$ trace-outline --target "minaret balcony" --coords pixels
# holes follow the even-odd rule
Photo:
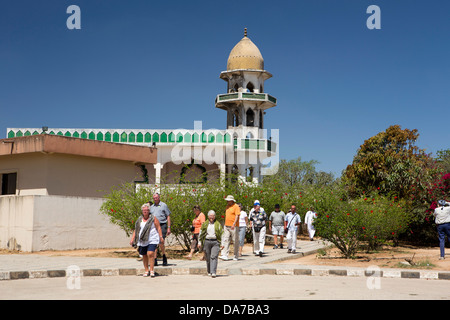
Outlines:
[[[277,99],[274,97],[266,93],[241,92],[234,92],[236,93],[221,94],[217,95],[215,102],[216,108],[227,109],[227,105],[232,104],[236,104],[236,102],[245,101],[253,101],[258,103],[258,107],[262,109],[267,109],[273,107],[277,104]]]
[[[243,138],[236,138],[238,139],[234,139],[234,147],[235,151],[246,151],[265,152],[275,154],[276,152],[276,147],[277,147],[276,143],[270,140],[265,139]]]

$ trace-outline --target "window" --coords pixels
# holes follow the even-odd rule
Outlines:
[[[254,114],[253,110],[249,108],[246,113],[246,119],[247,117],[246,125],[249,126],[254,126]]]
[[[14,195],[16,194],[17,174],[18,173],[3,173],[5,174],[1,174],[1,195]]]

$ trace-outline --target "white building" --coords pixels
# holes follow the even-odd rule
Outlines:
[[[227,63],[227,70],[220,73],[220,78],[227,83],[226,93],[217,95],[215,102],[215,107],[226,111],[226,130],[202,129],[201,121],[195,122],[194,129],[170,129],[164,130],[140,129],[87,129],[53,128],[7,128],[7,137],[11,138],[44,133],[63,136],[102,141],[150,146],[158,148],[156,164],[146,166],[148,179],[147,183],[155,184],[166,183],[174,184],[188,182],[198,182],[219,178],[227,173],[235,173],[245,181],[259,182],[264,172],[263,164],[265,160],[273,166],[278,164],[278,153],[276,149],[278,138],[277,130],[272,130],[269,135],[264,128],[264,118],[267,109],[276,106],[277,99],[265,92],[265,83],[272,75],[264,69],[264,60],[257,46],[248,38],[246,29],[245,35],[230,52]]]

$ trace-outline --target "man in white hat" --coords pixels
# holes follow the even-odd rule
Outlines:
[[[229,195],[224,199],[227,201],[227,206],[225,216],[225,222],[224,229],[222,237],[222,246],[223,246],[221,254],[220,259],[224,260],[228,260],[228,256],[230,243],[231,238],[233,240],[234,248],[234,260],[238,260],[239,254],[239,233],[235,231],[239,226],[239,222],[240,208],[237,204],[233,196]]]

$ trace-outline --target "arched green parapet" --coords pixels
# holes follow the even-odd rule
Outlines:
[[[80,137],[79,133],[76,131],[75,131],[72,136],[78,138]]]
[[[201,141],[202,143],[206,143],[207,141],[207,137],[205,132],[204,131],[201,135]]]
[[[10,130],[8,133],[8,138],[14,138],[15,136],[15,135],[14,131]]]
[[[24,135],[25,136],[31,136],[31,132],[27,130]]]
[[[57,134],[59,136],[63,136],[63,133],[60,131],[58,131]]]
[[[184,141],[185,143],[189,143],[193,142],[191,140],[191,134],[187,132],[184,136]]]
[[[55,132],[54,131],[50,131],[49,134],[54,135],[55,135]]]
[[[86,139],[87,139],[88,136],[86,132],[83,131],[81,134],[81,138]]]
[[[167,134],[164,132],[163,132],[160,137],[160,142],[165,143],[167,143]]]
[[[88,136],[89,139],[91,140],[95,140],[95,133],[91,131]]]
[[[175,136],[173,132],[170,132],[168,136],[168,142],[170,143],[174,143],[175,141]]]
[[[159,134],[155,132],[152,136],[152,141],[155,142],[159,142]]]
[[[182,143],[183,141],[183,137],[182,133],[178,133],[176,137],[176,142],[178,143]],[[190,140],[190,137],[189,138]]]
[[[106,132],[105,135],[105,141],[110,142],[111,142],[111,133],[110,132]]]
[[[130,134],[128,136],[128,142],[134,142],[132,143],[136,142],[136,137],[134,132],[130,132]]]
[[[145,135],[145,137],[144,142],[146,143],[150,143],[151,141],[151,135],[148,131]]]
[[[100,141],[104,141],[103,140],[104,137],[102,132],[98,132],[96,136],[96,140]]]
[[[213,133],[210,133],[208,136],[208,143],[214,143],[215,141],[215,137]]]
[[[17,131],[16,136],[17,137],[22,137],[23,135],[22,131],[18,130],[20,131]]]
[[[71,137],[71,135],[70,131],[66,131],[66,134],[65,132],[64,136],[69,137]],[[34,134],[34,133],[33,132],[33,134]]]
[[[222,143],[223,141],[223,135],[220,133],[219,132],[216,136],[216,142],[218,143]]]
[[[143,132],[138,132],[137,136],[136,137],[136,142],[141,143],[144,141],[144,137],[142,133]]]
[[[32,134],[33,135],[39,135],[39,132],[35,130]]]
[[[118,133],[116,132],[113,133],[113,137],[112,141],[114,142],[118,142],[120,141],[120,137]]]
[[[231,137],[229,133],[226,133],[224,137],[224,142],[227,143],[231,142]]]
[[[199,135],[196,133],[195,132],[192,136],[192,142],[195,143],[199,142]]]
[[[128,142],[128,135],[124,132],[123,132],[120,137],[120,142]]]

